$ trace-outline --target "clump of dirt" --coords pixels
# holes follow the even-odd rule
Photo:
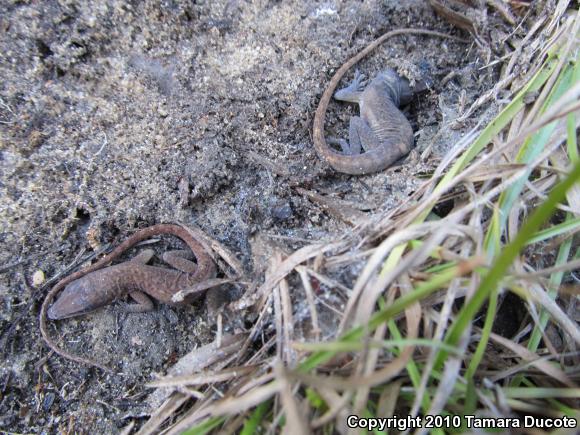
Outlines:
[[[420,0],[357,3],[353,1],[306,4],[299,1],[243,3],[227,0],[198,5],[182,1],[125,3],[115,0],[93,2],[72,0],[67,2],[5,2],[0,6],[1,136],[0,162],[1,220],[0,251],[2,302],[0,314],[3,350],[1,377],[0,427],[18,431],[50,432],[69,427],[77,432],[112,433],[125,424],[123,418],[146,394],[143,384],[193,347],[211,342],[215,333],[215,316],[200,302],[186,310],[159,306],[151,313],[125,315],[117,304],[82,317],[60,322],[52,332],[69,351],[88,354],[117,368],[118,374],[105,374],[49,354],[39,335],[37,318],[40,302],[48,287],[33,288],[30,277],[40,269],[48,278],[66,274],[68,264],[127,236],[134,229],[162,222],[194,224],[235,252],[252,277],[262,276],[266,259],[275,246],[287,250],[349,230],[350,225],[298,191],[297,187],[346,202],[365,212],[391,208],[408,198],[440,159],[474,123],[450,126],[466,105],[494,83],[495,70],[484,66],[475,46],[459,42],[412,36],[393,38],[357,66],[369,77],[390,66],[412,80],[429,82],[429,89],[416,97],[406,111],[416,133],[416,149],[395,167],[375,175],[355,177],[334,173],[314,152],[310,131],[315,107],[333,71],[377,36],[391,29],[413,26],[459,34]],[[346,138],[346,128],[355,108],[332,102],[327,119],[327,134]],[[225,310],[224,331],[243,330],[251,320]],[[158,247],[159,253],[174,242],[165,239]]]

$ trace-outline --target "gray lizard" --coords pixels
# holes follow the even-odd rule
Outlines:
[[[374,139],[368,141],[366,137],[369,129],[364,128],[360,129],[355,125],[360,121],[354,121],[353,136],[366,136],[358,141],[360,148],[356,144],[357,138],[353,141],[355,149],[368,147],[365,152],[357,154],[348,154],[334,149],[327,144],[324,134],[324,126],[327,107],[338,84],[347,71],[381,44],[390,38],[400,35],[420,35],[465,41],[459,38],[434,31],[423,29],[404,28],[391,31],[384,34],[372,42],[338,68],[329,83],[321,98],[315,114],[313,125],[313,138],[314,146],[318,155],[337,171],[350,174],[366,174],[381,171],[410,151],[413,143],[412,129],[402,113],[398,109],[396,103],[401,104],[408,94],[407,92],[400,93],[397,98],[393,98],[393,90],[404,90],[398,86],[405,87],[409,84],[395,84],[399,80],[388,79],[387,92],[377,92],[376,97],[365,97],[367,90],[379,91],[377,76],[364,90],[358,89],[360,100],[354,101],[359,104],[362,100],[360,119],[370,127],[370,131],[381,122],[385,122],[386,128],[374,133]],[[345,151],[352,152],[353,147],[349,144]],[[387,118],[381,118],[386,112]],[[386,132],[391,131],[390,137]]]
[[[359,104],[360,116],[355,116],[350,119],[349,132],[349,141],[342,139],[329,139],[329,143],[340,144],[343,155],[348,156],[352,164],[349,173],[372,172],[384,169],[409,152],[413,144],[413,133],[410,123],[398,108],[409,103],[413,95],[407,80],[399,77],[393,69],[387,69],[380,73],[368,83],[364,81],[364,76],[357,71],[353,80],[349,86],[336,92],[334,98],[338,100]],[[366,158],[374,155],[372,167],[361,167],[359,160]]]

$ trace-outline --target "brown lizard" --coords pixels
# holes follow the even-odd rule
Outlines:
[[[413,143],[413,134],[410,124],[397,107],[402,101],[408,98],[408,84],[404,83],[391,69],[376,77],[363,92],[360,88],[361,81],[358,75],[350,88],[338,92],[336,98],[359,103],[361,112],[361,118],[352,118],[350,131],[351,145],[346,145],[345,141],[335,141],[342,145],[344,154],[328,146],[324,136],[324,125],[327,108],[334,91],[347,70],[353,66],[387,39],[402,34],[425,35],[465,41],[459,38],[435,31],[420,29],[406,28],[392,31],[381,36],[343,64],[335,73],[322,96],[315,114],[313,129],[314,146],[320,157],[326,161],[337,171],[349,174],[359,175],[381,171],[409,152]],[[365,148],[365,152],[361,153],[360,145]]]
[[[175,304],[171,297],[177,292],[192,287],[201,282],[213,278],[215,274],[215,264],[203,246],[185,227],[171,224],[159,224],[138,231],[122,243],[110,253],[92,265],[68,276],[57,283],[47,295],[42,305],[40,315],[40,329],[43,337],[48,346],[59,355],[77,362],[93,365],[108,371],[107,367],[91,360],[71,354],[59,348],[49,335],[47,328],[47,314],[50,319],[61,319],[78,315],[91,311],[127,294],[134,298],[139,304],[129,306],[131,311],[143,312],[153,308],[153,304],[145,293],[165,303]],[[163,256],[164,260],[181,270],[177,270],[145,265],[154,253],[150,250],[144,251],[132,260],[112,266],[104,267],[141,241],[163,234],[173,235],[183,240],[195,255],[197,264],[169,253]],[[50,303],[61,289],[65,289],[56,302],[49,308]],[[184,302],[191,302],[192,297],[188,297]]]

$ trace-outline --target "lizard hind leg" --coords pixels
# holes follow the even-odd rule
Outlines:
[[[142,264],[147,264],[155,254],[155,252],[151,249],[147,249],[142,251],[137,255],[129,261],[137,263]]]
[[[343,154],[351,156],[361,154],[362,150],[367,150],[377,147],[379,142],[376,136],[366,122],[360,116],[354,116],[350,118],[349,131],[349,141],[342,139],[330,138],[326,139],[328,143],[334,145],[339,145],[343,153]]]
[[[169,251],[164,253],[162,257],[164,261],[179,270],[188,274],[192,275],[198,270],[198,265],[191,260],[196,257],[191,251],[185,250],[178,250],[174,251]],[[203,294],[205,289],[196,289],[197,285],[204,284],[196,281],[191,281],[188,285],[184,286],[182,290],[186,295],[176,304],[189,304],[196,300],[199,296]],[[208,276],[212,279],[215,275],[214,271],[213,276]]]
[[[183,272],[190,273],[194,273],[197,269],[197,264],[192,261],[195,257],[194,257],[193,253],[187,250],[175,250],[165,252],[162,256],[163,261],[164,261],[175,268]]]
[[[361,154],[362,150],[368,151],[381,146],[381,142],[373,130],[363,118],[357,116],[350,118],[349,131],[349,139],[351,151],[352,154]]]
[[[336,145],[339,146],[342,153],[346,155],[350,155],[351,153],[351,149],[349,143],[345,139],[331,138],[327,138],[326,140],[328,144],[332,145]]]

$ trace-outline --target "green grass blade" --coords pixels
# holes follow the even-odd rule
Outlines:
[[[407,364],[406,367],[407,372],[415,389],[419,388],[421,381],[421,375],[419,370],[415,361],[411,358]],[[394,321],[390,320],[388,323],[388,328],[395,340],[404,340]],[[429,395],[426,391],[421,400],[421,406],[425,413],[430,407],[431,399]],[[401,353],[398,351],[393,352],[397,355]]]
[[[533,169],[529,168],[521,178],[500,195],[499,202],[499,214],[498,219],[493,221],[486,235],[485,249],[490,259],[498,252],[499,239],[504,232],[506,221],[513,207],[520,195]],[[544,149],[555,129],[557,125],[557,120],[543,127],[529,139],[526,140],[516,156],[516,163],[528,164],[538,157]],[[552,91],[548,97],[542,109],[542,113],[565,93],[572,85],[572,68],[565,68],[558,79]]]
[[[254,435],[257,431],[266,414],[270,407],[271,401],[267,400],[259,404],[251,415],[244,423],[244,425],[239,435]]]
[[[540,317],[540,326],[536,325],[528,344],[528,349],[534,352],[536,351],[542,336],[541,331],[546,327],[549,317],[548,311],[542,310]],[[555,272],[550,277],[548,293],[551,299],[555,299],[558,293],[559,288],[565,272]],[[568,239],[560,246],[555,264],[557,266],[566,263],[570,254],[572,243],[572,239]]]
[[[225,417],[222,416],[218,417],[211,417],[204,421],[198,425],[191,428],[183,432],[182,431],[182,435],[204,435],[208,433],[219,426],[225,421]]]
[[[498,294],[496,291],[492,291],[489,296],[489,301],[486,316],[482,330],[481,338],[469,364],[466,374],[468,381],[473,378],[484,355],[490,335],[492,331],[493,323],[496,316],[498,298]]]
[[[544,241],[548,239],[556,237],[566,233],[570,233],[578,231],[580,228],[580,217],[575,218],[570,214],[565,221],[561,223],[539,231],[535,233],[533,237],[528,240],[527,245]]]
[[[576,163],[579,159],[579,153],[577,140],[576,121],[576,117],[575,113],[570,113],[567,117],[567,145],[568,155],[572,163]],[[577,58],[573,68],[572,79],[573,83],[577,83],[580,82],[580,62]]]
[[[419,338],[414,339],[398,338],[400,339],[384,340],[378,341],[374,340],[370,340],[368,344],[358,340],[352,341],[319,342],[313,343],[295,343],[294,348],[300,351],[315,352],[321,351],[326,352],[333,352],[334,354],[344,352],[352,352],[359,351],[367,347],[372,348],[391,348],[411,346],[419,346],[445,350],[453,355],[460,356],[461,354],[458,348],[450,346],[445,343],[432,340]]]

